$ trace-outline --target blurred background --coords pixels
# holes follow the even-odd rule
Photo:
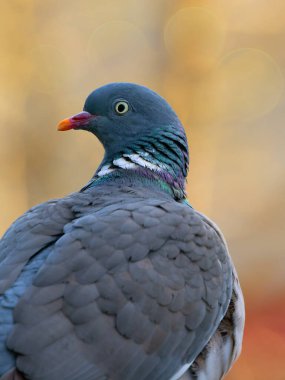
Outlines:
[[[188,180],[188,196],[192,205],[213,219],[223,230],[239,274],[246,298],[247,320],[243,352],[238,362],[228,376],[227,380],[285,380],[285,255],[284,251],[285,191],[285,127],[285,104],[284,85],[285,63],[285,2],[281,0],[176,0],[104,0],[48,0],[9,0],[0,3],[0,73],[1,77],[0,98],[0,236],[11,222],[31,206],[54,197],[61,197],[82,187],[93,174],[102,157],[103,149],[94,137],[84,132],[57,133],[56,126],[59,120],[81,111],[85,98],[94,88],[112,81],[130,81],[146,85],[157,91],[172,104],[186,128],[190,144],[191,162]]]

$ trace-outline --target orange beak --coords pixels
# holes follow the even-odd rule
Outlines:
[[[58,124],[57,129],[59,131],[64,131],[68,130],[73,129],[73,122],[72,124],[71,119],[67,118],[63,120]]]
[[[59,131],[65,131],[73,129],[83,129],[89,124],[90,120],[94,119],[96,116],[89,113],[85,111],[84,111],[80,113],[71,117],[72,118],[67,118],[63,120],[58,124],[57,129]]]

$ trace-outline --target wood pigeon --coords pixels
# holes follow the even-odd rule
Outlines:
[[[0,241],[0,379],[63,380],[176,380],[180,379],[219,380],[225,375],[240,352],[244,325],[244,304],[239,282],[224,239],[217,226],[188,203],[185,192],[185,181],[188,169],[188,147],[185,132],[176,114],[164,99],[144,86],[128,83],[111,83],[92,92],[87,98],[82,112],[59,123],[58,130],[86,130],[98,137],[105,149],[104,158],[92,179],[81,190],[61,199],[52,200],[32,208],[13,223]]]

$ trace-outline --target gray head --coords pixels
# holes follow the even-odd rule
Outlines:
[[[103,168],[111,170],[116,167],[128,169],[135,169],[139,166],[167,175],[184,182],[187,173],[188,163],[188,147],[184,130],[177,116],[168,103],[156,93],[146,87],[130,83],[111,83],[92,92],[87,98],[84,105],[83,112],[63,121],[59,125],[58,130],[80,129],[92,132],[101,142],[105,149],[105,157],[97,172],[97,176]]]

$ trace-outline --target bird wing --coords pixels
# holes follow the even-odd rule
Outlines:
[[[31,209],[14,222],[4,235],[0,241],[0,376],[12,368],[15,364],[15,355],[7,350],[5,342],[8,334],[13,324],[13,310],[20,297],[31,283],[39,267],[48,253],[49,246],[53,244],[63,232],[64,225],[74,218],[71,205],[67,197],[67,200],[53,200],[35,207]]]
[[[66,225],[71,216],[69,208],[63,224],[44,237],[40,235],[36,249],[33,241],[27,242],[36,253],[43,245],[50,244],[49,255],[14,310],[14,327],[7,341],[8,348],[17,353],[17,368],[32,380],[76,380],[80,379],[91,380],[108,379],[141,380],[176,379],[176,374],[191,364],[216,330],[227,309],[231,294],[231,267],[226,248],[218,234],[189,206],[172,201],[157,199],[135,199],[95,209],[90,206],[75,220]],[[26,236],[32,237],[24,225]],[[57,212],[49,216],[55,218]]]
[[[0,240],[0,296],[16,280],[23,267],[32,257],[50,244],[57,240],[59,236],[63,233],[63,226],[73,218],[73,214],[69,203],[63,200],[51,200],[51,201],[41,204],[32,208],[15,221]]]

